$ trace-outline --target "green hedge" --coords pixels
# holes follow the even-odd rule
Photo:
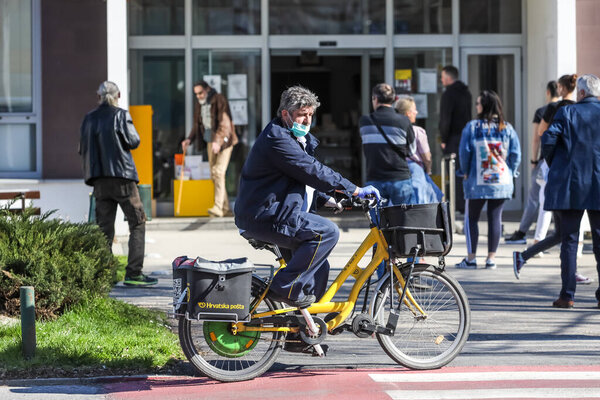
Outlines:
[[[8,211],[7,206],[0,209],[0,313],[10,315],[20,314],[19,286],[31,286],[35,288],[36,313],[38,318],[54,319],[70,306],[90,298],[107,295],[111,288],[118,262],[112,255],[105,238],[97,226],[85,223],[73,223],[50,218],[52,212],[37,216],[32,215],[32,210],[26,210],[22,215],[16,215]]]

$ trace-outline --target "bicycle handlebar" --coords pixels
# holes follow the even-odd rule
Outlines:
[[[357,208],[361,209],[366,212],[373,208],[377,207],[380,202],[376,198],[372,197],[367,198],[363,199],[359,198],[356,196],[351,196],[341,201],[341,205],[345,210],[349,210]]]

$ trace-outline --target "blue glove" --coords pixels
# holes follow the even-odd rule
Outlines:
[[[358,190],[357,197],[363,199],[370,195],[374,195],[378,202],[379,201],[381,200],[381,197],[379,192],[378,189],[370,185],[369,186],[363,187],[359,187]]]

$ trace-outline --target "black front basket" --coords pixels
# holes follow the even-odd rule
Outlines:
[[[440,203],[409,205],[399,205],[382,208],[380,228],[392,250],[392,257],[409,257],[414,255],[414,248],[419,245],[419,256],[445,256],[452,248],[452,224],[450,218],[448,201]]]

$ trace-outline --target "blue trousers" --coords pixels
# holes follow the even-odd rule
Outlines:
[[[279,246],[288,265],[279,271],[274,278],[270,289],[279,295],[293,300],[297,300],[305,295],[314,294],[318,301],[326,291],[330,267],[327,258],[338,241],[339,237],[339,231],[337,226],[326,218],[311,213],[301,212],[298,221],[299,228],[293,237],[274,232],[270,228],[257,226],[256,230],[247,230],[242,234],[246,237],[250,237]]]
[[[561,272],[562,288],[560,294],[561,298],[567,300],[574,300],[574,296],[576,288],[576,280],[575,275],[577,268],[577,248],[578,244],[580,223],[585,210],[559,210],[555,211],[559,216],[560,231],[562,244],[560,256],[561,264]],[[589,220],[592,234],[593,244],[593,249],[597,265],[597,269],[600,279],[600,211],[594,210],[588,210]],[[597,301],[600,301],[600,287],[595,293]]]

